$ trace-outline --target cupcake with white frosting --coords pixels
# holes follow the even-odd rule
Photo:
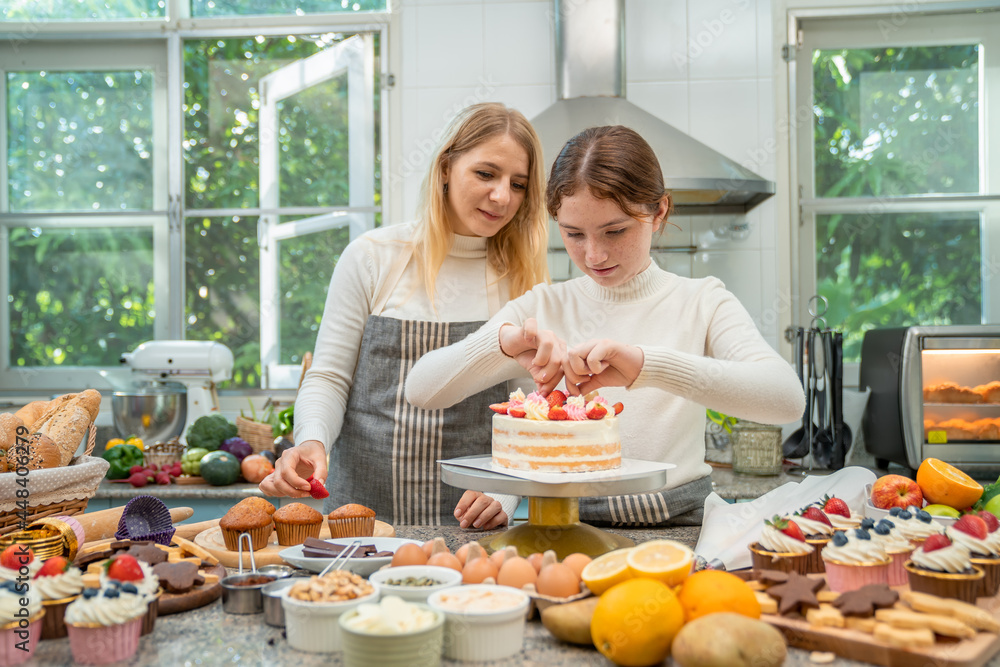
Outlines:
[[[66,637],[67,633],[64,620],[65,609],[81,594],[84,587],[83,577],[80,569],[74,566],[62,556],[56,556],[46,560],[30,583],[40,596],[46,612],[43,622],[42,631],[42,639],[56,639]]]
[[[31,659],[41,638],[41,621],[45,613],[38,593],[26,582],[8,580],[0,583],[0,665],[18,665]],[[23,631],[20,625],[23,619],[27,619],[27,641],[20,635]],[[26,646],[27,650],[19,649]]]
[[[887,583],[889,566],[891,561],[883,546],[874,540],[870,532],[862,527],[848,531],[836,531],[830,542],[822,551],[822,556],[826,570],[827,583],[831,590],[838,592],[852,591],[870,584]]]
[[[872,539],[883,548],[892,561],[890,565],[887,577],[889,586],[896,586],[906,584],[908,580],[905,564],[914,550],[914,545],[896,529],[894,523],[889,519],[882,519],[876,525],[873,520],[870,532]],[[866,522],[871,519],[865,519],[861,526],[866,528]]]
[[[87,664],[104,664],[127,659],[134,655],[138,647],[143,617],[146,613],[148,604],[135,585],[111,580],[106,587],[85,589],[84,593],[67,608],[65,618],[69,633],[71,651],[76,662]]]
[[[893,522],[901,534],[912,542],[918,548],[929,536],[936,534],[944,534],[944,526],[933,520],[931,514],[912,506],[906,509],[895,507],[890,510],[889,520]]]
[[[992,514],[985,512],[962,515],[955,523],[945,529],[945,535],[956,544],[969,549],[971,563],[985,571],[979,596],[990,597],[997,594],[1000,589],[1000,552],[997,548],[997,541],[993,536],[1000,533],[997,529],[1000,524]]]
[[[806,542],[805,535],[794,520],[776,516],[771,521],[766,521],[759,540],[748,547],[752,551],[753,570],[778,570],[788,572],[792,571],[802,574],[807,573],[810,557],[814,550],[813,546]]]
[[[792,516],[786,518],[794,521],[804,534],[806,542],[812,546],[813,550],[808,559],[805,569],[805,573],[824,573],[824,565],[820,555],[822,550],[829,542],[835,529],[829,517],[819,508],[813,505],[809,505]]]
[[[100,587],[106,587],[112,580],[121,583],[129,583],[136,587],[138,594],[147,602],[147,612],[143,620],[141,635],[146,635],[153,632],[158,613],[158,599],[161,592],[159,580],[149,564],[128,554],[118,554],[112,558],[110,563],[102,571],[100,577]]]
[[[915,550],[906,564],[910,586],[912,590],[942,597],[954,598],[974,604],[984,576],[983,570],[971,563],[969,550],[964,546],[954,543],[943,533],[928,538],[921,547]]]

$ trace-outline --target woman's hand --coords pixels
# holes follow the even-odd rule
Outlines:
[[[310,495],[310,485],[306,478],[310,476],[324,484],[327,473],[327,454],[323,444],[316,440],[310,440],[288,449],[276,460],[274,472],[263,479],[258,486],[265,495],[272,496],[305,497]]]
[[[463,529],[472,527],[485,530],[507,525],[508,517],[502,509],[500,502],[480,492],[466,490],[456,507],[454,514]]]
[[[566,343],[553,332],[547,329],[539,330],[535,318],[528,318],[524,323],[523,327],[507,324],[501,327],[499,334],[501,351],[513,358],[530,373],[537,386],[539,392],[546,396],[559,384],[563,376],[563,369],[566,359]]]
[[[636,379],[643,366],[644,354],[640,348],[609,339],[594,339],[570,349],[567,353],[567,360],[563,367],[569,393],[573,395],[586,394],[601,387],[616,386],[629,387]]]

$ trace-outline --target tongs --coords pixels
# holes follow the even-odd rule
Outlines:
[[[238,539],[238,553],[239,565],[238,574],[243,575],[243,542],[246,537],[247,549],[249,552],[251,567],[251,574],[257,574],[257,570],[255,562],[251,536],[248,532],[240,532]]]
[[[320,572],[319,577],[323,577],[332,569],[339,569],[339,566],[345,564],[357,551],[361,546],[362,541],[358,538],[342,549],[334,559]]]

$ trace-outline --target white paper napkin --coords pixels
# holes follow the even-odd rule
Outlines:
[[[765,520],[777,515],[789,514],[809,504],[821,500],[824,495],[834,495],[844,500],[855,514],[864,516],[865,485],[874,483],[876,474],[863,467],[851,466],[824,476],[807,476],[800,482],[789,482],[750,502],[728,503],[716,493],[710,494],[705,500],[703,525],[695,552],[707,560],[717,559],[723,562],[727,570],[751,567],[751,556],[748,546],[759,539]]]

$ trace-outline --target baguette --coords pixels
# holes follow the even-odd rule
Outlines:
[[[15,416],[19,418],[25,426],[31,426],[42,417],[48,408],[49,401],[32,401],[15,412]]]
[[[61,404],[52,415],[34,430],[50,437],[54,441],[61,451],[61,465],[65,466],[71,461],[90,425],[93,421],[100,406],[100,394],[95,390],[89,389],[77,395]]]
[[[33,432],[37,432],[45,423],[49,421],[60,408],[69,401],[76,397],[77,394],[72,393],[70,394],[65,394],[50,401],[44,404],[42,414],[30,424],[29,429]]]

